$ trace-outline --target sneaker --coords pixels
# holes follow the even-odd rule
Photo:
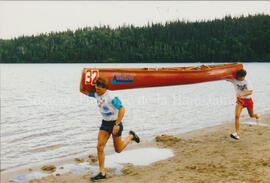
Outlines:
[[[91,176],[91,181],[93,181],[93,182],[98,180],[105,179],[106,179],[106,173],[103,177],[102,173],[100,173],[96,175],[92,177]]]
[[[235,131],[234,133],[230,134],[230,137],[236,140],[239,140],[240,137],[239,136]]]
[[[129,133],[131,135],[133,135],[133,139],[131,140],[133,140],[137,143],[141,142],[140,141],[140,138],[137,136],[135,132],[131,130]]]

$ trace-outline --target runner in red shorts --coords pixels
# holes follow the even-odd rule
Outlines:
[[[257,119],[260,117],[255,113],[254,114],[253,106],[253,102],[251,96],[253,92],[251,85],[245,80],[246,72],[243,68],[236,73],[236,79],[228,80],[226,80],[232,82],[235,88],[237,100],[236,104],[235,113],[235,132],[230,135],[232,138],[238,140],[239,138],[239,119],[243,108],[247,108],[249,114],[251,118],[254,117]]]

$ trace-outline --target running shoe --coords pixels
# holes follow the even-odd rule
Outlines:
[[[91,176],[91,181],[95,182],[95,181],[103,179],[106,179],[106,174],[103,176],[101,172],[100,173],[92,177]]]
[[[240,137],[239,136],[235,131],[234,133],[230,134],[230,137],[236,140],[239,140]]]
[[[135,132],[131,130],[129,133],[131,135],[133,135],[133,139],[131,140],[133,140],[137,143],[141,142],[140,141],[140,138],[137,136]]]

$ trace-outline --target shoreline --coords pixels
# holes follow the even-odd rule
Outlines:
[[[230,139],[229,134],[234,131],[234,122],[226,122],[220,125],[212,126],[187,132],[173,136],[169,135],[162,135],[138,145],[133,143],[127,150],[143,148],[144,147],[155,147],[172,149],[174,152],[174,156],[168,159],[155,162],[149,165],[143,166],[134,166],[130,164],[125,165],[121,171],[122,175],[109,174],[108,179],[101,182],[109,182],[113,183],[120,182],[173,182],[237,182],[261,182],[270,183],[270,126],[260,126],[248,124],[241,124],[241,122],[251,122],[256,121],[253,119],[240,119],[240,141]],[[89,179],[93,174],[92,170],[85,173],[79,174],[67,173],[56,176],[52,175],[38,179],[30,180],[29,183],[41,183],[50,182],[54,183],[69,182],[90,182]],[[260,123],[270,125],[270,114],[261,115]],[[10,173],[1,172],[1,182],[16,182],[14,181],[8,181],[8,177],[12,177]],[[27,170],[14,172],[12,175],[30,172],[36,170],[40,170],[40,167],[33,167],[31,171]],[[68,161],[76,165],[76,161],[73,159]],[[58,162],[53,165],[59,165],[64,162]]]
[[[21,175],[28,174],[34,172],[34,171],[43,173],[42,172],[42,167],[46,165],[52,165],[60,167],[65,164],[76,164],[82,162],[91,162],[91,165],[97,165],[96,163],[92,163],[90,158],[88,157],[91,156],[95,159],[97,158],[96,153],[96,151],[93,152],[80,154],[75,154],[71,156],[64,158],[60,160],[52,160],[44,162],[41,162],[30,165],[24,165],[20,167],[6,170],[7,169],[1,169],[0,173],[1,175],[1,183],[15,182],[17,182],[8,180],[16,176]],[[154,148],[159,146],[158,145],[153,143],[154,139],[154,137],[149,138],[149,136],[147,139],[143,139],[143,141],[139,144],[139,148],[146,148],[150,147]],[[112,155],[115,154],[114,148],[112,142],[110,145],[109,143],[105,149],[105,152],[106,156]],[[132,144],[129,144],[126,150],[133,150],[138,148],[138,144],[134,142],[130,143]],[[51,172],[44,172],[44,173],[48,173],[49,177]]]

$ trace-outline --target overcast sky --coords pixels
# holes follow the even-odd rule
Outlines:
[[[103,1],[99,2],[95,1],[59,1],[55,2],[51,1],[10,1],[0,1],[0,38],[7,39],[24,35],[30,35],[54,31],[63,31],[68,29],[75,30],[78,28],[89,26],[109,25],[113,27],[121,26],[125,24],[132,24],[138,26],[146,25],[149,22],[162,23],[179,19],[192,21],[199,20],[207,20],[217,18],[221,18],[227,15],[238,16],[251,14],[262,13],[270,15],[270,1]]]

